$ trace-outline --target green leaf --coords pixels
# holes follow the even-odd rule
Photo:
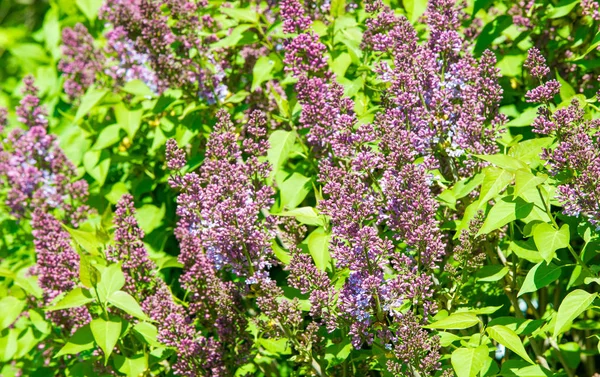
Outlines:
[[[95,300],[91,293],[86,289],[78,287],[67,293],[62,299],[50,307],[46,308],[46,311],[54,311],[83,306]]]
[[[500,265],[487,265],[482,267],[476,272],[477,282],[494,282],[499,280],[503,278],[509,271],[507,267]]]
[[[315,208],[311,207],[301,207],[289,211],[276,214],[274,215],[281,216],[294,217],[299,222],[307,225],[324,226],[325,222],[323,216],[320,216],[318,212]]]
[[[133,327],[135,335],[141,340],[154,347],[158,347],[162,345],[157,341],[158,332],[157,327],[147,322],[140,322]]]
[[[7,335],[0,337],[0,361],[8,362],[13,358],[18,349],[18,331],[15,329],[11,329],[7,332],[3,332]]]
[[[270,147],[267,153],[267,159],[272,166],[273,174],[276,174],[280,167],[285,164],[291,151],[292,151],[296,138],[296,133],[292,131],[276,130],[269,137],[269,143]]]
[[[0,300],[0,331],[6,328],[9,326],[18,318],[25,306],[25,302],[20,300],[15,297],[11,296],[6,296]]]
[[[103,0],[76,0],[76,5],[91,23],[97,18],[99,10],[103,3]]]
[[[92,288],[97,285],[101,278],[100,272],[96,269],[95,265],[97,262],[96,258],[88,255],[80,255],[79,272],[79,277],[81,282],[84,286],[88,288]]]
[[[114,306],[137,318],[144,320],[150,320],[143,311],[141,307],[133,297],[129,294],[123,291],[117,291],[108,296],[108,302]]]
[[[130,358],[125,357],[121,355],[115,355],[114,362],[115,366],[119,372],[124,374],[130,377],[138,377],[144,373],[148,368],[146,356],[144,354],[140,354]]]
[[[272,71],[275,66],[275,62],[268,56],[261,56],[256,62],[253,68],[253,79],[251,89],[252,93],[263,83],[273,78]]]
[[[164,216],[167,208],[163,205],[160,207],[150,204],[145,204],[136,210],[135,218],[138,222],[139,227],[146,233],[144,234],[149,234],[153,231],[158,228],[162,225]]]
[[[566,330],[579,315],[589,308],[597,295],[596,293],[592,294],[580,289],[578,289],[568,294],[563,300],[559,307],[554,328],[553,337],[555,338]]]
[[[422,16],[426,9],[428,4],[427,0],[403,0],[402,2],[407,14],[407,18],[414,24]]]
[[[492,199],[500,193],[513,179],[513,174],[503,169],[492,167],[488,167],[484,169],[485,173],[481,189],[479,202],[481,207],[484,207],[488,201]]]
[[[533,203],[527,203],[519,197],[512,201],[508,196],[503,198],[494,205],[489,212],[481,228],[477,234],[478,235],[486,234],[503,226],[515,220],[525,218],[530,213],[533,208]]]
[[[529,261],[533,263],[538,263],[544,260],[543,259],[540,254],[537,250],[533,241],[531,238],[526,241],[519,240],[510,242],[509,246],[509,250],[513,251],[518,257]]]
[[[120,133],[121,129],[121,126],[117,124],[113,124],[106,127],[101,130],[92,148],[94,150],[101,150],[109,147],[122,140]]]
[[[121,270],[120,264],[112,264],[105,268],[101,275],[101,281],[97,286],[97,290],[99,298],[103,303],[114,293],[120,290],[124,286],[125,282],[125,278],[123,273]]]
[[[295,172],[288,178],[284,182],[279,185],[281,202],[281,208],[288,209],[296,208],[306,197],[311,190],[312,190],[311,179],[301,174]]]
[[[284,338],[277,339],[269,338],[259,338],[256,343],[270,353],[277,355],[290,355],[292,352],[288,340]]]
[[[272,240],[272,241],[271,245],[274,253],[277,258],[283,265],[287,265],[289,264],[291,260],[291,256],[288,251],[282,248],[277,244],[276,240]]]
[[[447,317],[428,325],[424,326],[426,328],[447,330],[452,329],[454,330],[459,329],[464,329],[469,328],[481,322],[475,314],[471,313],[461,312],[463,313],[455,313]]]
[[[550,5],[549,9],[546,14],[547,17],[551,19],[561,18],[567,15],[579,4],[580,0],[562,0],[555,6]]]
[[[550,284],[559,278],[561,274],[561,268],[551,263],[547,264],[544,262],[540,262],[533,267],[528,273],[518,293],[518,297],[525,293],[534,292]]]
[[[105,356],[105,366],[107,363],[108,359],[120,336],[122,326],[121,319],[111,315],[108,321],[102,318],[93,319],[89,325],[95,341],[103,351]]]
[[[345,12],[346,5],[346,1],[344,0],[333,0],[331,1],[330,10],[330,15],[333,17],[338,17],[344,14]]]
[[[68,231],[68,232],[75,243],[83,248],[93,255],[98,255],[98,250],[102,248],[103,244],[98,238],[95,232],[87,231],[76,229],[71,228],[63,224],[63,228]]]
[[[538,250],[546,262],[549,264],[556,255],[556,250],[568,247],[570,239],[569,227],[567,223],[563,225],[560,230],[555,229],[552,225],[546,223],[542,223],[536,225],[533,231],[533,239]]]
[[[143,81],[138,79],[134,79],[126,83],[122,89],[124,92],[148,99],[152,98],[155,94]]]
[[[464,197],[471,193],[476,187],[482,184],[484,178],[484,174],[478,172],[475,176],[463,179],[459,181],[452,187],[452,191],[456,200]]]
[[[329,233],[327,233],[323,227],[319,227],[309,234],[305,242],[307,243],[309,251],[315,263],[316,267],[323,271],[328,267],[331,260],[329,250],[329,244],[331,236]]]
[[[220,7],[221,12],[238,21],[248,22],[253,24],[257,23],[259,19],[259,15],[255,9],[249,7],[247,8],[230,8]]]
[[[49,333],[51,329],[50,324],[49,322],[45,320],[44,316],[37,310],[30,309],[28,312],[29,316],[29,318],[34,327],[43,334],[47,334]]]
[[[87,91],[82,98],[78,109],[77,110],[73,123],[77,123],[91,111],[104,97],[108,93],[108,89],[98,89],[92,86]]]
[[[493,155],[477,155],[475,156],[494,165],[509,172],[514,172],[520,169],[527,169],[528,167],[526,164],[511,156],[503,154],[497,154]]]
[[[531,173],[531,171],[523,169],[515,171],[515,186],[514,195],[522,197],[524,200],[523,194],[527,191],[536,187],[540,184],[546,181],[547,176],[536,176]]]
[[[63,355],[75,354],[83,352],[94,348],[94,336],[93,336],[90,328],[90,324],[86,324],[78,329],[69,340],[59,351],[54,357],[55,358],[59,357]]]
[[[142,109],[138,110],[131,110],[126,107],[122,103],[115,106],[114,109],[115,114],[118,125],[126,132],[130,139],[133,139],[141,124],[141,122],[143,111]]]
[[[485,365],[489,353],[486,345],[482,345],[475,348],[459,348],[454,351],[451,356],[451,363],[458,377],[475,377]]]
[[[223,102],[226,103],[239,103],[243,101],[250,93],[244,90],[242,90],[237,92],[231,96],[227,97]]]
[[[84,154],[83,159],[83,164],[86,171],[91,177],[95,179],[100,186],[102,186],[106,179],[110,165],[111,160],[110,155],[106,150],[101,151],[97,150],[89,150]]]
[[[555,70],[555,75],[557,79],[560,84],[560,95],[561,101],[569,101],[577,94],[575,90],[572,86],[559,75],[558,70]]]
[[[503,345],[514,352],[525,360],[532,364],[534,364],[533,360],[529,356],[526,351],[521,340],[517,334],[513,331],[507,327],[500,325],[496,325],[487,328],[486,330],[489,336],[494,340]]]

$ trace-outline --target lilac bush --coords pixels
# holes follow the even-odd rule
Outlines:
[[[97,3],[51,4],[40,29],[28,43],[7,46],[8,55],[37,55],[35,65],[24,57],[22,85],[3,78],[12,68],[1,68],[0,115],[0,194],[3,204],[0,219],[0,375],[105,376],[506,376],[593,375],[597,368],[598,233],[600,226],[598,88],[598,4],[593,1],[569,2],[496,0],[483,3],[430,0],[425,2],[284,0],[280,1],[107,0]]]

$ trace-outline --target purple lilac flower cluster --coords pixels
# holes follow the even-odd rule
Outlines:
[[[426,158],[430,168],[439,168],[447,180],[454,181],[467,176],[482,163],[473,158],[472,154],[492,154],[497,152],[496,141],[499,135],[499,128],[507,120],[498,111],[502,90],[498,82],[499,71],[495,68],[496,60],[492,52],[486,50],[478,62],[470,53],[468,43],[464,41],[458,32],[461,16],[453,1],[449,0],[431,1],[425,17],[431,33],[427,43],[419,44],[416,32],[405,17],[397,17],[387,8],[383,8],[381,12],[369,21],[363,45],[375,53],[382,53],[392,59],[392,66],[382,63],[378,69],[381,80],[391,85],[386,92],[388,103],[380,122],[395,122],[395,129],[410,129],[408,136],[415,151]]]
[[[584,110],[575,98],[569,106],[558,109],[552,114],[548,104],[560,88],[560,84],[554,79],[527,93],[532,102],[540,102],[545,104],[538,109],[538,115],[532,124],[533,132],[549,135],[556,139],[556,144],[554,148],[544,150],[541,157],[546,160],[550,173],[556,176],[560,173],[566,174],[567,178],[557,189],[557,197],[563,204],[565,213],[572,216],[582,216],[595,226],[600,228],[600,151],[597,146],[600,134],[600,120],[592,120],[586,119]],[[536,49],[532,48],[524,65],[536,77],[536,70],[546,70],[545,60]],[[546,95],[536,96],[528,94],[535,90],[546,92],[550,82],[556,89]]]
[[[54,135],[48,134],[46,112],[37,96],[37,89],[33,84],[33,78],[27,77],[25,81],[24,97],[17,111],[18,120],[26,125],[28,129],[15,128],[5,136],[0,146],[0,183],[6,194],[6,203],[15,217],[19,219],[29,215],[35,208],[47,213],[54,211],[67,223],[77,225],[87,214],[89,207],[83,204],[87,200],[88,190],[87,182],[83,180],[74,181],[76,174],[75,168],[62,152]]]
[[[37,263],[31,270],[32,274],[38,276],[39,285],[43,292],[43,304],[49,306],[55,298],[64,293],[69,292],[78,285],[79,255],[70,245],[70,235],[62,228],[62,224],[53,216],[38,208],[33,212],[32,223],[34,242],[37,258]],[[46,315],[53,323],[68,334],[72,334],[77,328],[84,325],[90,321],[90,315],[86,307],[80,307],[47,312]]]
[[[111,86],[117,88],[136,78],[146,83],[148,87],[156,93],[160,93],[164,88],[158,86],[159,82],[154,72],[148,65],[148,58],[145,54],[136,52],[132,42],[127,36],[123,28],[119,27],[109,31],[105,34],[107,41],[106,45],[102,50],[94,46],[94,40],[85,26],[77,23],[74,28],[64,28],[63,33],[63,55],[58,67],[65,75],[64,91],[71,100],[79,99],[88,88],[95,84],[104,86],[108,86],[107,79],[112,79]]]
[[[180,279],[181,284],[188,292],[189,302],[188,315],[196,320],[187,321],[212,328],[212,338],[197,334],[194,326],[181,328],[179,315],[171,316],[167,321],[174,337],[182,340],[191,338],[196,340],[180,353],[177,365],[181,373],[192,376],[194,371],[205,371],[208,365],[212,375],[229,375],[234,368],[244,362],[250,343],[247,339],[246,326],[247,320],[240,311],[242,294],[254,285],[258,288],[268,286],[271,291],[277,293],[277,288],[269,286],[268,270],[275,263],[270,244],[273,234],[272,220],[264,215],[273,203],[273,190],[264,183],[270,172],[269,165],[258,158],[266,154],[268,144],[265,139],[267,122],[259,112],[252,112],[240,138],[226,111],[219,111],[217,124],[207,143],[205,158],[200,174],[193,172],[182,176],[176,175],[171,178],[171,185],[179,190],[177,214],[180,218],[175,232],[179,241],[181,253],[179,259],[184,266],[184,272]],[[169,142],[167,153],[169,167],[180,168],[185,163],[183,151],[179,150],[174,142]],[[229,272],[245,279],[245,285],[240,287],[225,278]],[[169,331],[164,331],[164,337],[168,338]]]

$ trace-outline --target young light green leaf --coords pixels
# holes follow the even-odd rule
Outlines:
[[[263,82],[267,81],[273,77],[271,72],[275,66],[275,62],[268,56],[261,56],[256,62],[253,68],[253,79],[251,89],[253,93]]]
[[[119,355],[115,355],[114,360],[115,366],[119,372],[124,374],[130,377],[138,377],[144,374],[148,367],[147,362],[146,356],[144,354],[140,354],[134,356],[130,358]]]
[[[484,169],[485,173],[481,189],[479,203],[480,207],[484,207],[488,201],[492,199],[502,191],[513,180],[513,174],[503,169],[495,167],[488,167]]]
[[[279,185],[281,202],[281,208],[290,209],[296,208],[304,200],[308,193],[312,190],[311,179],[299,173],[294,172],[292,175]]]
[[[82,98],[74,119],[73,122],[77,123],[91,111],[104,97],[108,93],[108,89],[99,89],[92,86],[87,91]]]
[[[560,277],[561,273],[561,268],[551,263],[547,265],[545,262],[541,262],[532,267],[528,273],[517,296],[520,296],[525,293],[534,292],[550,284]]]
[[[481,322],[476,315],[472,313],[463,312],[461,313],[455,313],[447,317],[428,325],[424,326],[425,328],[440,329],[446,330],[453,329],[453,330],[460,329],[465,329],[473,326]]]
[[[530,213],[533,208],[533,203],[528,203],[518,197],[514,200],[511,200],[508,195],[497,202],[490,210],[481,228],[477,234],[478,235],[486,234],[503,226],[515,220],[525,218]]]
[[[485,161],[489,162],[495,166],[510,172],[514,172],[520,169],[527,169],[528,167],[526,164],[511,156],[503,154],[497,154],[493,155],[477,155],[475,156]]]
[[[119,338],[122,326],[121,319],[112,315],[108,321],[102,318],[93,319],[89,325],[95,341],[103,351],[105,356],[105,365],[106,365],[109,357]]]
[[[108,296],[108,302],[116,307],[137,318],[144,320],[149,320],[149,319],[135,299],[129,294],[123,291],[117,291]]]
[[[542,256],[547,263],[550,263],[556,255],[556,250],[568,247],[570,239],[569,227],[568,224],[564,224],[559,230],[555,229],[552,225],[545,223],[537,224],[533,231],[533,238],[536,246]]]
[[[427,7],[428,2],[425,0],[403,0],[402,3],[407,13],[407,18],[414,24],[425,11]]]
[[[116,263],[105,268],[101,275],[101,281],[97,286],[97,290],[99,298],[102,302],[106,302],[109,297],[115,292],[119,290],[124,286],[125,282],[125,278],[123,273],[121,270],[120,264]]]
[[[158,333],[157,328],[153,325],[147,322],[140,322],[135,325],[133,329],[137,337],[141,340],[154,347],[161,346],[157,339]]]
[[[488,266],[483,266],[476,272],[477,282],[494,282],[499,280],[503,278],[509,271],[507,267],[500,265],[486,265]]]
[[[270,147],[267,153],[267,159],[271,164],[273,168],[274,175],[278,169],[287,161],[289,154],[292,150],[296,139],[296,133],[292,131],[276,130],[269,136],[269,143]]]
[[[281,216],[293,217],[301,223],[308,225],[320,226],[324,226],[325,222],[323,218],[314,207],[301,207],[289,211],[276,214],[274,215]]]
[[[544,148],[549,146],[552,142],[553,138],[549,137],[542,138],[531,139],[519,142],[518,144],[511,147],[507,154],[529,165],[530,167],[535,169],[541,162],[540,155],[543,149]],[[537,108],[530,108],[524,112],[531,111],[533,116],[527,124],[528,126],[537,115]]]
[[[580,289],[578,289],[568,294],[563,300],[559,307],[554,328],[553,337],[555,338],[566,330],[571,324],[573,320],[586,310],[587,310],[597,296],[596,292],[592,294]]]
[[[495,325],[485,329],[490,337],[514,352],[525,360],[532,364],[534,364],[533,360],[529,356],[526,351],[521,340],[517,334],[512,330],[502,325]]]
[[[67,293],[62,299],[50,307],[46,308],[46,311],[53,311],[71,308],[80,307],[95,300],[91,293],[86,289],[78,287]]]
[[[328,267],[331,259],[329,251],[329,244],[331,236],[329,233],[327,233],[323,227],[319,227],[312,232],[310,234],[307,238],[306,241],[310,253],[315,263],[316,267],[323,271]]]
[[[13,296],[6,296],[0,300],[0,330],[2,330],[9,326],[18,318],[25,306],[25,302],[20,300]]]
[[[580,0],[562,0],[555,6],[551,6],[547,12],[546,16],[551,19],[561,18],[567,15],[579,4]]]
[[[90,328],[90,324],[86,324],[78,329],[69,340],[59,351],[54,357],[55,358],[59,357],[63,355],[76,354],[94,348],[94,336],[93,336]]]
[[[103,3],[103,0],[76,0],[76,5],[91,23],[97,18],[99,10]]]
[[[532,174],[530,170],[520,169],[515,172],[515,186],[514,195],[523,197],[522,194],[528,190],[534,188],[545,181],[547,178],[547,176],[537,176]],[[526,200],[526,198],[522,198]]]
[[[451,356],[451,363],[458,377],[476,377],[480,371],[484,366],[488,357],[489,359],[489,353],[486,345],[481,345],[475,348],[459,348],[454,351]]]
[[[117,124],[113,124],[103,128],[98,135],[96,141],[92,147],[92,150],[101,150],[109,147],[123,140],[120,134],[121,126]]]
[[[121,129],[122,129],[126,132],[130,139],[134,137],[141,124],[141,121],[143,113],[143,109],[137,110],[130,110],[124,104],[119,104],[114,107],[114,110],[117,122]]]

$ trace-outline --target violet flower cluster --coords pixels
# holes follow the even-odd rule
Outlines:
[[[538,115],[532,124],[534,132],[551,136],[555,138],[556,146],[544,150],[541,157],[546,160],[550,173],[556,176],[560,174],[567,177],[557,188],[557,198],[562,202],[565,213],[572,216],[580,216],[586,219],[593,225],[600,229],[600,151],[598,144],[600,133],[600,120],[592,120],[586,119],[584,110],[576,98],[569,106],[558,109],[552,113],[549,107],[550,96],[543,96],[535,100],[544,104],[538,110]],[[535,76],[535,69],[545,69],[545,61],[537,49],[530,49],[528,60],[524,65]],[[556,82],[556,92],[561,88],[556,80],[550,80],[539,87],[547,87],[548,83]]]
[[[36,265],[31,268],[31,273],[38,277],[38,283],[43,292],[43,304],[48,307],[58,296],[69,292],[79,285],[79,265],[80,259],[78,253],[72,248],[70,243],[71,239],[69,233],[63,229],[62,225],[57,219],[40,208],[33,211],[32,220],[32,232],[37,259]],[[69,335],[73,333],[76,329],[88,323],[91,318],[86,306],[74,308],[46,312],[46,316],[58,327]]]
[[[322,63],[293,65],[294,73],[299,79],[296,88],[302,109],[300,125],[309,130],[306,141],[321,157],[319,164],[319,181],[323,182],[324,200],[320,201],[319,209],[330,218],[332,237],[330,251],[337,268],[348,268],[351,274],[339,293],[336,310],[326,314],[329,329],[347,323],[355,348],[377,343],[391,350],[395,356],[387,367],[399,375],[415,372],[429,374],[439,367],[438,341],[421,327],[436,310],[432,272],[437,268],[445,253],[445,244],[436,216],[438,206],[429,169],[441,167],[453,171],[448,180],[455,181],[478,166],[466,153],[495,153],[499,127],[505,120],[497,111],[502,91],[498,83],[493,54],[487,52],[479,63],[466,52],[466,45],[455,31],[458,27],[459,15],[452,2],[431,2],[426,15],[433,35],[428,44],[417,44],[416,33],[406,19],[397,17],[382,6],[372,8],[383,10],[371,20],[363,43],[374,51],[391,54],[395,67],[381,66],[380,77],[391,84],[388,93],[389,103],[373,124],[358,124],[353,101],[343,96],[343,88],[321,72],[327,67]],[[303,277],[292,272],[291,279],[304,291],[320,287],[324,277],[307,267]],[[300,51],[310,51],[305,56],[317,56],[325,47],[316,39],[306,40],[303,45],[291,43],[286,47],[293,58]],[[328,307],[331,297],[326,289],[315,289],[320,295],[311,298],[317,309]],[[414,163],[418,157],[425,157],[425,163]],[[293,258],[302,264],[301,255]],[[394,270],[393,278],[385,275]],[[303,42],[297,36],[292,42]]]
[[[18,219],[28,216],[35,208],[47,213],[54,212],[68,224],[76,225],[88,215],[89,207],[83,204],[87,200],[88,190],[87,182],[83,180],[74,180],[76,173],[75,167],[66,157],[59,146],[55,136],[48,133],[47,126],[46,112],[37,96],[37,89],[33,84],[33,77],[28,77],[24,79],[25,86],[24,91],[25,95],[17,109],[18,120],[28,127],[26,130],[15,128],[6,135],[0,145],[0,184],[6,196],[5,202],[13,215]]]
[[[264,183],[270,172],[269,164],[258,159],[265,155],[269,144],[265,141],[266,121],[260,113],[252,113],[241,138],[224,110],[218,113],[218,122],[206,146],[205,160],[199,172],[171,176],[171,185],[179,190],[177,214],[180,218],[175,232],[180,244],[180,261],[184,266],[184,272],[180,278],[181,286],[186,289],[189,303],[188,311],[192,326],[182,329],[176,314],[168,319],[173,336],[190,344],[188,348],[182,349],[177,362],[179,373],[190,376],[203,371],[211,375],[225,376],[230,374],[236,367],[244,362],[250,346],[246,329],[247,320],[241,311],[242,295],[252,287],[259,288],[269,284],[268,270],[275,262],[270,242],[274,235],[272,220],[264,215],[273,203],[273,189]],[[167,147],[168,166],[178,168],[184,165],[183,153],[172,140]],[[230,272],[244,280],[244,286],[238,286],[226,278]],[[210,336],[206,336],[197,331],[194,324],[210,329]]]
[[[462,15],[453,1],[449,0],[430,2],[425,18],[431,32],[427,43],[419,44],[416,32],[405,17],[396,17],[387,7],[369,21],[363,42],[364,47],[392,59],[393,65],[379,64],[379,78],[390,86],[385,93],[388,100],[382,122],[395,122],[395,128],[410,129],[410,142],[417,153],[426,158],[430,168],[439,169],[447,181],[454,182],[469,175],[482,164],[471,155],[478,154],[492,154],[497,152],[496,140],[506,119],[498,110],[503,91],[498,82],[499,70],[495,68],[496,60],[493,52],[485,51],[478,62],[469,51],[469,45],[458,32]]]

